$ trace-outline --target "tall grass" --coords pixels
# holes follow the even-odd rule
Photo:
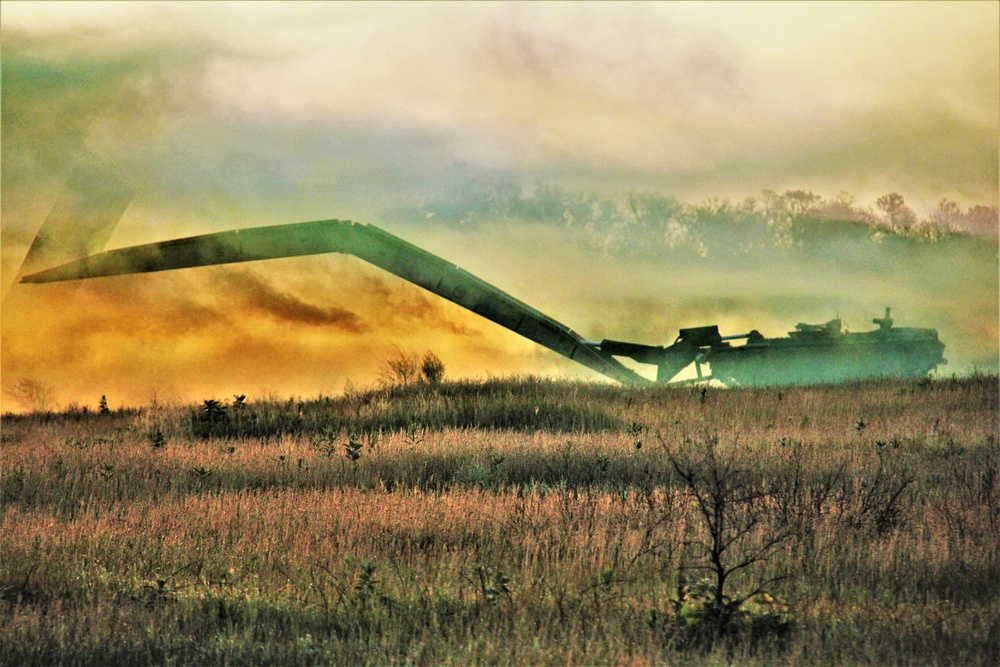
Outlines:
[[[399,663],[680,664],[990,664],[1000,652],[1000,458],[996,376],[764,390],[637,389],[525,379],[415,387],[310,401],[230,403],[214,427],[199,431],[205,406],[3,417],[0,472],[0,664],[395,664]],[[704,606],[696,591],[709,558],[694,545],[712,536],[682,471],[711,453],[761,490],[758,520],[724,557],[736,563],[777,529],[788,534],[763,557],[732,573],[726,584],[730,600],[763,590],[739,610],[749,620],[735,632],[697,641]],[[757,622],[780,617],[782,632]]]
[[[566,432],[607,430],[619,427],[620,423],[594,400],[600,394],[597,384],[582,394],[569,383],[530,377],[514,382],[497,379],[444,383],[414,384],[351,392],[340,398],[305,401],[265,401],[252,406],[241,403],[231,405],[211,400],[191,415],[191,434],[200,438],[219,437],[269,438],[276,436],[350,430],[355,432],[396,431],[414,427],[427,429],[458,428],[528,431],[543,430]]]

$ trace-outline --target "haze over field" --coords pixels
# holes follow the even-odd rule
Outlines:
[[[53,388],[52,401],[93,404],[105,393],[113,404],[247,394],[340,392],[346,380],[370,383],[390,348],[436,351],[452,376],[533,372],[593,376],[571,362],[349,257],[325,256],[49,285],[12,285],[33,238],[74,169],[97,164],[117,172],[137,193],[106,246],[112,248],[240,227],[334,218],[371,222],[447,258],[592,338],[607,336],[657,344],[671,343],[678,327],[718,323],[726,334],[756,329],[779,336],[799,321],[824,321],[838,314],[856,331],[891,305],[898,325],[935,327],[948,347],[946,373],[996,367],[998,336],[996,224],[972,216],[963,226],[975,236],[957,241],[911,240],[889,248],[868,236],[827,240],[783,228],[761,191],[810,190],[829,204],[850,192],[853,211],[879,215],[874,202],[885,193],[900,192],[919,218],[931,218],[944,198],[964,209],[997,207],[1000,172],[1000,10],[995,2],[843,3],[234,3],[3,3],[2,183],[3,406],[19,408],[9,389],[24,377]],[[750,196],[759,200],[760,228],[773,231],[768,247],[747,245],[739,206]],[[628,194],[644,193],[648,202],[682,202],[647,226]],[[734,202],[709,226],[695,209],[712,212],[711,197]],[[554,208],[541,206],[554,190]]]

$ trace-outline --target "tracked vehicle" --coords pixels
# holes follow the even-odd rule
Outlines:
[[[906,378],[924,376],[946,361],[943,356],[944,346],[934,329],[894,328],[888,307],[884,317],[872,320],[880,327],[874,331],[859,333],[844,333],[839,317],[821,325],[800,324],[784,338],[766,338],[755,330],[745,334],[722,336],[716,326],[682,329],[674,345],[664,348],[608,340],[591,344],[612,355],[629,357],[638,362],[657,365],[657,382],[668,382],[693,362],[699,380],[714,379],[728,386],[752,386],[829,383],[869,378],[888,377]],[[730,341],[745,339],[745,344],[734,347]],[[702,371],[705,364],[712,370],[709,376]]]

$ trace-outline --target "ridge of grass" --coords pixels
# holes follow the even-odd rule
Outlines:
[[[629,388],[525,378],[418,385],[302,401],[216,401],[228,428],[199,432],[199,422],[212,423],[205,405],[2,416],[0,459],[0,664],[587,664],[989,664],[1000,651],[1000,450],[997,377],[988,375],[943,380],[887,381],[776,389]]]

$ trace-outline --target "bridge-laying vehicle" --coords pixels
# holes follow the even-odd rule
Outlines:
[[[727,386],[814,384],[880,377],[921,377],[945,362],[942,343],[934,329],[894,327],[888,307],[883,318],[873,319],[878,328],[870,332],[846,333],[839,318],[820,325],[799,324],[785,337],[767,338],[755,330],[739,335],[722,335],[716,325],[681,329],[672,345],[658,346],[610,340],[588,341],[568,327],[449,262],[372,225],[336,220],[324,220],[213,233],[101,252],[21,277],[22,283],[42,283],[328,253],[350,254],[446,299],[612,379],[625,383],[646,383],[650,381],[620,361],[620,357],[656,367],[656,383],[674,382],[683,370],[694,364],[695,377],[684,381],[715,380]],[[106,225],[93,224],[106,240]],[[90,253],[94,243],[82,245]]]

